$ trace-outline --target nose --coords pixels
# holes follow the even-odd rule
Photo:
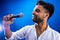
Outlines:
[[[33,14],[34,15],[35,15],[34,11]]]
[[[33,15],[37,16],[36,15],[38,14],[34,11],[33,10]]]
[[[33,11],[33,15],[35,15],[35,11]]]

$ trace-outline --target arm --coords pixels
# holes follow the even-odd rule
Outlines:
[[[4,29],[6,37],[9,38],[11,37],[12,33],[10,29],[10,25],[13,23],[14,19],[15,18],[11,19],[9,19],[13,16],[11,15],[7,15],[9,16],[4,16],[3,21]]]
[[[10,25],[13,23],[14,19],[9,20],[9,18],[12,16],[10,15],[11,16],[7,15],[9,16],[4,16],[3,20],[4,30],[5,28],[4,32],[5,30],[5,35],[8,40],[12,40],[21,39],[25,38],[25,37],[27,33],[27,30],[31,27],[24,27],[21,29],[15,32],[12,32],[10,29]]]
[[[10,31],[10,26],[4,26],[5,36],[8,38],[10,38],[12,34],[11,29]]]

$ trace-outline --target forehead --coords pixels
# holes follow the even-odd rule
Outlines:
[[[34,9],[34,10],[39,9],[41,10],[39,11],[44,10],[42,11],[47,10],[41,5],[36,5]]]

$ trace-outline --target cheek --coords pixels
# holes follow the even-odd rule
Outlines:
[[[39,18],[43,18],[43,14],[39,14],[38,16]]]

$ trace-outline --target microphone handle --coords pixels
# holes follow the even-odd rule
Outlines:
[[[21,16],[19,15],[15,15],[17,16],[13,16],[10,18],[19,18]]]
[[[15,15],[17,16],[13,16],[9,19],[11,20],[13,18],[19,18],[21,16],[19,15]]]

